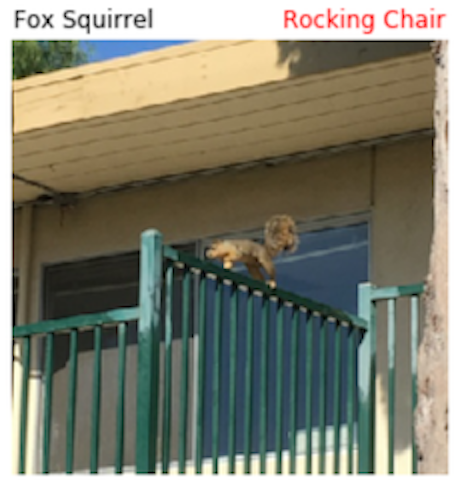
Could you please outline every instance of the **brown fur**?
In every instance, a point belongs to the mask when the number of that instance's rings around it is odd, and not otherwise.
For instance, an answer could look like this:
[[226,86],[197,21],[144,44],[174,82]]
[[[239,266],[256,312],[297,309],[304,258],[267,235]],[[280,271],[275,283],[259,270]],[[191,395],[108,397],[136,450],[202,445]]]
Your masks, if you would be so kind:
[[276,288],[276,276],[273,258],[283,251],[292,252],[296,250],[299,240],[294,220],[289,215],[274,215],[266,222],[264,232],[264,244],[245,239],[232,239],[215,241],[206,252],[206,256],[211,259],[221,259],[225,269],[231,269],[234,262],[241,262],[245,264],[252,277],[257,280],[264,281],[264,277],[261,271],[262,267],[270,277],[268,283],[271,288]]

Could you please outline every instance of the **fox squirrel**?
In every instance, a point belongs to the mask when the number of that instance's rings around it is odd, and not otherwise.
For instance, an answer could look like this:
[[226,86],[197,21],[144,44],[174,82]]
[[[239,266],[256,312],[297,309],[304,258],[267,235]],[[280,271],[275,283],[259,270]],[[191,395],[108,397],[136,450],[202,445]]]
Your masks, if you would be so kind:
[[276,288],[276,278],[275,267],[272,260],[275,257],[282,251],[294,252],[298,245],[299,239],[297,233],[296,225],[293,219],[287,215],[274,215],[266,222],[264,230],[264,245],[248,239],[237,239],[217,240],[206,250],[206,257],[210,259],[222,259],[224,269],[231,269],[234,262],[241,262],[245,264],[252,277],[257,280],[264,281],[264,277],[260,269],[262,266],[269,276],[268,285],[272,288]]

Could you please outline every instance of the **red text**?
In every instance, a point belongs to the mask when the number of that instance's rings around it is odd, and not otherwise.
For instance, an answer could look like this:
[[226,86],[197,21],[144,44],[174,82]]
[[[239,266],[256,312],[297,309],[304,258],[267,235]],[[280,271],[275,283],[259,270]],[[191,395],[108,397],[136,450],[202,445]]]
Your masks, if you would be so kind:
[[302,14],[297,14],[295,10],[285,10],[284,15],[284,28],[302,28],[307,29],[311,28],[326,29],[334,28],[337,29],[363,29],[363,33],[368,34],[372,33],[374,29],[374,14],[351,14],[345,13],[343,8],[340,13],[334,13],[331,8],[328,8],[325,13],[313,14],[306,13]]
[[434,13],[434,9],[431,8],[428,14],[421,13],[417,14],[411,14],[406,12],[405,9],[395,10],[390,10],[385,13],[384,18],[385,25],[389,28],[394,29],[398,28],[402,29],[441,28],[443,20],[446,16],[446,14],[440,14]]

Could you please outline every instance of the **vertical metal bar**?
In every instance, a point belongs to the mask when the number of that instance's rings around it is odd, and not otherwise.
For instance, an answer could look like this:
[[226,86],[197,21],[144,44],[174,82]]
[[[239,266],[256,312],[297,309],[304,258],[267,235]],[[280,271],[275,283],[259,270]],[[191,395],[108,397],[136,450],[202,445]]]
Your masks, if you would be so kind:
[[123,469],[124,439],[124,426],[125,404],[126,356],[127,336],[127,324],[124,322],[120,322],[117,328],[118,342],[118,387],[117,410],[116,448],[115,457],[115,470],[118,474],[122,473]]
[[183,297],[182,342],[181,389],[180,395],[181,401],[180,409],[179,426],[179,473],[185,473],[186,467],[187,430],[188,408],[188,370],[189,360],[188,353],[189,337],[190,315],[190,295],[191,283],[190,274],[187,270],[184,274],[183,285]]
[[198,385],[197,408],[196,461],[196,473],[201,474],[202,472],[202,467],[204,440],[204,412],[205,408],[204,404],[205,392],[205,375],[206,355],[205,351],[206,341],[206,327],[207,301],[207,280],[203,272],[202,274],[201,272],[199,293],[200,297],[199,302],[199,319],[198,342]]
[[359,426],[358,457],[359,473],[374,473],[375,467],[375,454],[374,450],[375,436],[375,385],[376,363],[376,310],[371,298],[372,284],[366,283],[358,286],[358,315],[366,321],[368,326],[359,347],[358,378],[358,389],[359,411],[358,422]]
[[341,380],[342,354],[341,350],[342,332],[342,328],[340,323],[336,320],[335,331],[335,356],[334,358],[335,362],[334,373],[334,409],[334,473],[339,475],[340,469],[340,418],[341,396]]
[[282,302],[279,301],[277,317],[276,353],[276,425],[276,438],[275,442],[276,448],[276,474],[282,474],[282,427],[283,423],[282,410],[283,388],[283,361],[284,315],[285,309]]
[[66,446],[66,473],[73,473],[74,452],[75,420],[77,384],[77,366],[78,344],[78,333],[76,329],[72,329],[70,335],[70,345],[69,368],[68,397],[67,420],[66,437],[67,435]]
[[290,430],[289,428],[290,438],[289,442],[290,450],[290,474],[296,474],[296,437],[297,401],[298,365],[298,347],[299,325],[299,308],[295,306],[293,308],[292,321],[291,344],[290,377]]
[[319,384],[320,382],[319,391],[319,473],[324,475],[326,466],[326,402],[327,368],[327,351],[328,323],[325,317],[321,317],[320,333],[319,360]]
[[43,431],[42,474],[49,474],[51,429],[52,404],[53,374],[53,363],[54,341],[54,333],[49,333],[46,337],[45,368],[45,399],[44,410]]
[[100,424],[100,413],[101,391],[101,359],[102,337],[102,326],[94,326],[94,358],[93,381],[92,404],[91,438],[90,457],[90,473],[98,473],[99,438]]
[[173,289],[174,269],[171,263],[167,266],[166,273],[166,292],[165,307],[166,311],[165,320],[165,360],[163,410],[162,441],[162,473],[167,474],[169,469],[170,457],[171,418],[172,382],[172,339],[173,335],[172,331],[173,327]]
[[229,449],[229,473],[234,475],[235,471],[236,435],[236,368],[237,346],[237,329],[239,306],[239,292],[237,286],[233,284],[231,291],[231,302],[230,313],[231,317],[230,324],[230,372],[229,385],[229,435],[228,439]]
[[412,431],[412,473],[418,473],[418,465],[417,448],[415,439],[414,420],[414,415],[417,404],[417,360],[418,352],[419,334],[418,297],[413,295],[411,298],[411,364],[412,386],[412,419],[411,423]]
[[217,280],[214,333],[214,354],[213,377],[213,400],[212,423],[212,470],[214,474],[218,474],[219,441],[219,429],[220,419],[219,415],[220,397],[220,376],[221,362],[220,358],[221,344],[221,327],[223,315],[223,302],[224,286],[222,280]]
[[19,471],[20,475],[25,473],[26,455],[26,446],[27,424],[28,398],[28,390],[30,366],[30,357],[31,341],[29,336],[23,338],[22,355],[22,384],[21,403],[20,426],[20,450]]
[[347,413],[348,435],[348,449],[347,453],[348,459],[348,473],[353,475],[353,459],[354,437],[354,425],[355,405],[354,401],[356,386],[355,384],[356,380],[356,342],[356,327],[350,326],[348,334],[348,358],[347,371],[348,369],[347,378]]
[[140,285],[139,294],[140,316],[138,324],[138,360],[137,391],[137,419],[136,442],[136,473],[149,473],[155,471],[156,459],[157,427],[158,405],[158,388],[159,358],[158,354],[160,337],[159,331],[161,302],[162,264],[162,236],[157,230],[147,230],[141,234]]
[[268,377],[268,372],[267,368],[268,364],[268,335],[270,308],[270,302],[267,295],[263,295],[261,336],[260,385],[260,405],[259,409],[260,421],[259,440],[260,452],[260,473],[265,474],[266,470],[267,435],[268,421],[268,405],[267,401]]
[[249,290],[248,294],[247,307],[246,332],[246,356],[245,379],[245,402],[244,411],[245,415],[244,436],[244,473],[249,475],[251,468],[251,449],[252,427],[252,396],[253,374],[253,338],[254,316],[254,296],[253,292]]
[[306,420],[305,424],[306,430],[306,472],[310,475],[312,472],[312,442],[313,422],[312,417],[313,413],[313,392],[314,388],[313,381],[313,357],[314,335],[313,327],[314,323],[313,313],[308,312],[306,324],[306,404],[305,402],[306,410],[306,415],[305,413]]
[[390,475],[394,473],[394,445],[395,423],[395,367],[396,351],[395,347],[396,343],[395,336],[395,299],[389,299],[387,303],[388,321],[388,467]]

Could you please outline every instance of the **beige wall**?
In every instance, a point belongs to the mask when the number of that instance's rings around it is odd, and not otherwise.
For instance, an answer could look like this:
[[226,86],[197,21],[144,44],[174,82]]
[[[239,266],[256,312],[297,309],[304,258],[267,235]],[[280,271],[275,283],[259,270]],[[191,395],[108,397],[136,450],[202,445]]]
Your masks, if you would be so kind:
[[418,142],[410,142],[378,149],[375,156],[375,183],[373,189],[373,198],[374,202],[372,230],[373,234],[372,246],[373,282],[380,286],[395,284],[404,284],[422,281],[427,272],[432,226],[432,140],[423,140]]
[[59,208],[51,206],[41,207],[35,211],[33,249],[32,314],[39,316],[40,277],[43,264],[124,251],[138,248],[140,232],[153,226],[163,232],[167,243],[190,240],[228,232],[261,227],[272,212],[282,211],[287,212],[301,221],[323,217],[348,214],[369,209],[371,164],[369,152],[358,152],[317,161],[272,168],[253,170],[240,173],[233,173],[96,198],[81,202],[75,209],[61,212]]
[[19,247],[21,236],[21,224],[20,226],[21,218],[21,210],[15,210],[13,213],[13,267],[18,267],[20,263],[19,262],[19,252],[20,248]]
[[[35,207],[32,258],[32,315],[35,319],[39,316],[40,276],[43,264],[59,262],[105,254],[137,249],[141,231],[152,226],[163,232],[167,243],[197,239],[229,232],[260,228],[271,212],[288,212],[301,222],[371,210],[372,230],[371,280],[378,285],[414,283],[423,279],[427,271],[428,254],[431,232],[432,166],[432,144],[430,139],[422,139],[300,163],[217,175],[83,200],[75,208],[62,210],[54,206]],[[14,265],[19,265],[20,210],[14,217]]]
[[[427,274],[432,228],[432,142],[429,140],[388,147],[378,150],[375,157],[375,180],[373,197],[374,201],[372,228],[372,281],[378,286],[384,286],[422,282]],[[404,473],[411,465],[410,441],[411,413],[410,340],[410,311],[405,299],[397,307],[397,316],[396,341],[397,345],[396,364],[396,395],[395,399],[396,427],[395,441],[396,453],[395,461],[398,473]],[[387,393],[388,374],[387,361],[387,320],[385,302],[378,305],[377,332],[378,336],[377,357],[377,472],[387,473],[387,426],[385,422],[388,416]]]
[[[72,210],[62,212],[55,206],[43,206],[35,208],[32,239],[31,322],[39,319],[41,290],[40,283],[43,264],[138,249],[140,232],[153,226],[164,233],[166,243],[184,241],[261,227],[267,217],[274,212],[287,212],[302,222],[363,212],[371,212],[371,281],[378,285],[417,283],[426,276],[432,223],[432,139],[421,139],[383,147],[338,155],[300,163],[222,174],[132,191],[102,196],[82,201]],[[385,324],[379,325],[378,434],[380,447],[385,445],[385,427],[386,335]],[[409,424],[410,407],[407,403],[398,403],[399,432],[397,436],[400,448],[398,463],[409,463]],[[18,261],[19,213],[15,213],[14,236],[14,259],[17,267]],[[398,329],[398,347],[405,346],[408,340],[408,327],[400,323]],[[407,364],[407,351],[398,355],[398,365]],[[400,400],[409,397],[409,384],[404,381],[404,396],[398,395]],[[385,468],[384,451],[379,454],[379,466]]]

